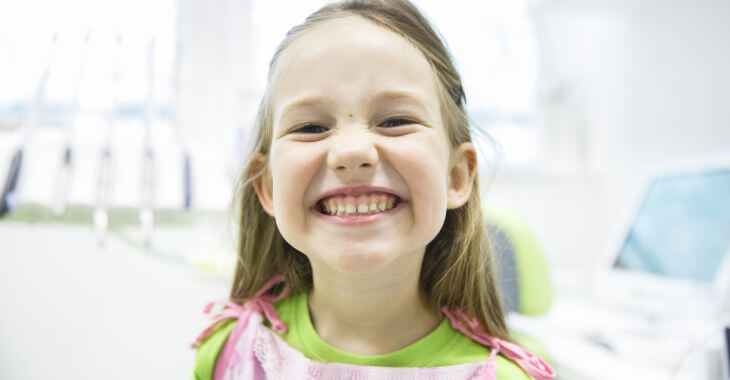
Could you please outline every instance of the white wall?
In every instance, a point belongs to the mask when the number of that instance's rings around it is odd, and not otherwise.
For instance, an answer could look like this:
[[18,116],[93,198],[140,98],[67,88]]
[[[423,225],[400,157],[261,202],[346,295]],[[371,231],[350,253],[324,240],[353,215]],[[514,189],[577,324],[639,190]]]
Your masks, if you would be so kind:
[[[681,1],[652,1],[584,2],[559,0],[544,2],[535,8],[534,16],[541,45],[542,80],[552,98],[546,100],[549,116],[567,119],[585,129],[588,165],[600,173],[674,158],[730,151],[730,53],[730,3],[720,0]],[[555,135],[553,140],[569,141],[562,131],[568,127],[559,122],[548,122],[548,134]]]
[[235,168],[230,166],[236,145],[235,131],[238,123],[249,122],[253,119],[253,105],[248,100],[249,93],[253,92],[251,51],[253,52],[251,2],[247,0],[226,0],[213,3],[200,0],[180,0],[179,5],[178,31],[180,40],[179,109],[179,119],[186,142],[191,151],[194,177],[193,204],[198,209],[225,209],[232,196],[232,185],[229,179],[234,177]]
[[545,160],[537,165],[547,174],[505,172],[488,191],[493,202],[509,205],[523,214],[533,224],[554,266],[584,271],[596,263],[618,221],[621,212],[645,169],[669,161],[730,153],[730,3],[722,0],[616,1],[587,1],[553,0],[540,2],[531,9],[540,47],[541,115]]

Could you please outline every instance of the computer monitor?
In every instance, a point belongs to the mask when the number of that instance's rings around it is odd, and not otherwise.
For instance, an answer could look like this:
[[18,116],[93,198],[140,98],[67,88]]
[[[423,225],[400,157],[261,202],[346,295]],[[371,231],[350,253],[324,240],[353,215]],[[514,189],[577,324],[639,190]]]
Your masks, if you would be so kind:
[[599,275],[599,289],[604,294],[611,294],[636,307],[661,313],[684,307],[700,307],[699,313],[706,312],[700,309],[705,306],[718,310],[725,307],[723,298],[729,295],[727,278],[730,274],[730,158],[692,163],[661,170],[649,175],[630,208],[609,250]]

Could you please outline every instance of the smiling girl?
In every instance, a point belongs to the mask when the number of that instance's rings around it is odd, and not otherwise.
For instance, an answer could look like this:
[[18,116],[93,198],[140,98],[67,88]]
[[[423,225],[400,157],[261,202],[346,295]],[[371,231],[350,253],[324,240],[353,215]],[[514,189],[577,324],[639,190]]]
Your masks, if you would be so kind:
[[460,77],[443,42],[420,12],[406,0],[345,1],[323,7],[289,32],[271,60],[267,90],[258,113],[256,145],[240,183],[240,236],[239,257],[230,300],[199,338],[195,379],[322,378],[448,378],[551,379],[555,373],[548,365],[511,342],[504,318],[481,212],[477,176],[477,156],[471,140]]

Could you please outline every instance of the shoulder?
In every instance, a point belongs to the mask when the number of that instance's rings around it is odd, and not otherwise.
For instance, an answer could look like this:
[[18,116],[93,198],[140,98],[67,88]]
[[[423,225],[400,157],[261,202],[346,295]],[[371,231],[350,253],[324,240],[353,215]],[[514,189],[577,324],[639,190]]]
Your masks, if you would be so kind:
[[[516,363],[500,353],[497,355],[496,364],[497,380],[528,380],[532,378]],[[488,359],[491,349],[476,342],[467,337],[464,337],[470,341],[466,346],[465,353],[470,362],[486,361]]]
[[[446,362],[439,363],[439,365],[444,365],[470,363],[485,361],[489,358],[490,348],[486,347],[470,338],[454,330],[456,337],[453,342],[448,353],[439,355],[443,359],[449,360]],[[497,380],[529,380],[530,378],[524,370],[519,365],[501,354],[497,356]]]
[[[488,359],[491,349],[477,342],[453,328],[445,322],[449,327],[449,332],[453,336],[448,345],[445,345],[442,350],[438,352],[434,361],[427,364],[435,366],[439,366],[482,362]],[[524,370],[517,364],[508,358],[500,354],[497,357],[496,367],[497,371],[497,380],[529,380],[530,378]]]
[[221,322],[215,329],[197,349],[195,363],[193,378],[195,380],[211,380],[218,356],[222,348],[235,325],[234,320],[227,320]]
[[511,360],[501,355],[497,355],[497,380],[527,380],[531,379],[530,377],[521,367]]

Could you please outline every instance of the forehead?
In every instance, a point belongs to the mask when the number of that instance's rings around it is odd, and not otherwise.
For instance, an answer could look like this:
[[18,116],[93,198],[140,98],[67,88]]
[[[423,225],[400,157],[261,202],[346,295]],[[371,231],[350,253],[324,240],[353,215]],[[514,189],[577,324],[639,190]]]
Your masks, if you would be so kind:
[[275,114],[291,100],[312,97],[325,97],[339,102],[355,104],[359,102],[377,98],[385,92],[408,93],[434,108],[438,108],[438,99],[436,78],[428,62],[418,49],[398,34],[359,16],[350,16],[328,21],[304,32],[289,46],[283,51],[272,77],[272,103]]

